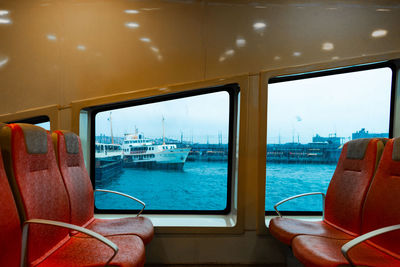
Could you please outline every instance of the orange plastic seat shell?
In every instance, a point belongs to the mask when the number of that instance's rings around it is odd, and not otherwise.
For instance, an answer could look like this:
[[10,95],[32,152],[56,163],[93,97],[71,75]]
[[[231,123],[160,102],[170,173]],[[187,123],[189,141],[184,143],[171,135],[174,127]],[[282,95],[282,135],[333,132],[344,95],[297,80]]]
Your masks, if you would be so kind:
[[294,219],[277,217],[270,220],[269,230],[272,235],[280,241],[290,246],[292,241],[295,236],[304,234],[321,236],[340,239],[351,239],[360,233],[362,209],[365,198],[374,174],[383,144],[380,140],[375,138],[370,140],[366,149],[363,159],[355,159],[347,158],[347,151],[349,146],[349,142],[344,145],[335,171],[332,178],[327,191],[325,205],[325,217],[323,221],[303,221]]
[[290,246],[294,237],[300,234],[311,235],[323,236],[331,238],[344,239],[351,239],[355,237],[346,233],[330,225],[323,221],[307,221],[295,219],[287,218],[276,217],[271,220],[269,226],[270,232],[276,239]]
[[[56,150],[59,166],[69,198],[71,209],[71,223],[85,227],[98,233],[105,236],[120,235],[136,235],[140,237],[146,245],[151,241],[154,235],[154,228],[152,222],[144,216],[115,219],[102,219],[94,218],[94,206],[93,187],[91,181],[84,163],[81,142],[78,136],[71,132],[63,131],[55,131],[52,135],[53,142]],[[72,154],[67,151],[65,134],[72,134],[78,143],[79,149],[78,153]],[[133,201],[128,198],[127,201]]]
[[21,239],[21,230],[19,218],[17,210],[11,190],[9,186],[3,164],[3,160],[0,152],[0,218],[1,216],[0,223],[0,266],[16,267],[20,267]]
[[[24,124],[11,124],[1,129],[0,139],[2,151],[6,147],[7,156],[5,168],[10,177],[8,177],[13,186],[14,197],[19,200],[15,202],[22,208],[18,211],[25,220],[34,219],[46,219],[60,221],[69,223],[70,213],[68,197],[57,164],[50,134],[40,127]],[[113,254],[112,250],[94,238],[85,238],[71,237],[68,230],[63,228],[44,225],[31,225],[29,229],[28,246],[28,265],[35,266],[103,266]],[[121,250],[110,264],[116,266],[143,266],[145,259],[145,249],[142,240],[136,236],[120,236],[111,238]],[[21,239],[21,224],[18,220],[17,225],[20,230],[15,229],[8,234],[12,233],[12,239],[7,244],[15,247],[14,258],[19,263],[21,247],[12,245],[15,239],[20,245]],[[40,152],[29,152],[26,135],[28,131],[34,147],[40,147]],[[7,205],[9,209],[6,218],[12,218],[13,205]],[[7,263],[0,266],[13,266],[14,260]],[[0,197],[7,190],[1,190]],[[11,252],[7,257],[13,256]],[[0,237],[6,239],[6,235]]]
[[[344,257],[341,252],[341,247],[349,240],[341,240],[315,236],[300,235],[293,239],[292,247],[294,256],[303,264],[307,267],[322,267],[320,266],[328,267],[349,266],[349,262]],[[400,260],[380,251],[374,247],[369,245],[366,243],[362,243],[352,249],[349,254],[354,263],[361,266],[383,266],[387,267],[392,266],[400,266]]]
[[[82,266],[104,266],[105,262],[109,259],[113,252],[110,248],[103,244],[90,238],[71,237],[68,243],[61,247],[39,264],[36,266],[43,267],[52,267],[56,266],[59,267]],[[139,267],[144,265],[145,259],[145,250],[144,245],[140,238],[132,235],[133,236],[119,236],[107,237],[114,243],[118,244],[119,250],[115,258],[111,261],[110,266],[131,267]]]
[[[398,224],[400,223],[400,211],[398,208],[398,198],[400,191],[400,158],[394,160],[394,145],[400,155],[400,138],[395,138],[388,141],[383,152],[378,168],[369,190],[363,207],[362,224],[362,234],[387,226]],[[333,266],[348,265],[348,262],[341,253],[341,248],[347,241],[314,236],[301,235],[294,238],[292,245],[294,255],[306,266]],[[349,252],[349,256],[356,265],[371,266],[400,266],[400,231],[396,230],[375,237],[352,248]]]

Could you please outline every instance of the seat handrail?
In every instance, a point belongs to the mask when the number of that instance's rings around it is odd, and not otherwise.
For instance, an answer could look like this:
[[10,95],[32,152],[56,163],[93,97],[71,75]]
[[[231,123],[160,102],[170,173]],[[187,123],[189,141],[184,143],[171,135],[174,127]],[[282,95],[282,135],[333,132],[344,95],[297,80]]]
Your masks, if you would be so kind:
[[27,266],[26,265],[27,243],[28,239],[29,227],[30,224],[42,224],[65,228],[77,231],[85,234],[98,240],[108,246],[113,250],[113,254],[107,261],[104,266],[108,266],[108,265],[114,258],[117,254],[119,249],[117,245],[110,240],[103,236],[95,232],[79,226],[71,224],[58,221],[49,220],[41,219],[31,219],[26,221],[25,221],[23,225],[22,238],[21,262],[21,267]]
[[142,201],[139,199],[127,194],[116,191],[109,190],[103,189],[95,189],[94,192],[102,192],[111,193],[123,196],[131,199],[134,200],[143,205],[143,207],[136,216],[138,217],[143,211],[145,208],[146,204]]
[[322,206],[323,204],[322,213],[324,219],[325,201],[325,193],[319,192],[311,192],[309,193],[305,193],[293,196],[290,197],[280,201],[274,205],[274,209],[279,216],[280,217],[282,217],[281,213],[278,211],[277,207],[282,204],[286,202],[300,197],[314,195],[322,195]]
[[341,247],[341,251],[343,255],[350,264],[351,266],[355,266],[350,257],[348,253],[355,246],[371,238],[381,234],[396,230],[400,230],[400,224],[396,224],[398,225],[394,225],[388,226],[374,230],[357,237],[346,243]]

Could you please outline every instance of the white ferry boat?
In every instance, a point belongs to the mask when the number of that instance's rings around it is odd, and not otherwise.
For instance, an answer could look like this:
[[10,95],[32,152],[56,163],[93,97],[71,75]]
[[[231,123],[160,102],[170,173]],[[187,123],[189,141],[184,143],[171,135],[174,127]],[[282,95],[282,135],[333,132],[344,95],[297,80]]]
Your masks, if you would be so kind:
[[190,147],[178,148],[176,144],[166,144],[164,140],[162,144],[155,144],[155,141],[150,139],[144,138],[143,134],[138,134],[136,130],[136,134],[125,134],[123,145],[123,167],[140,167],[151,168],[174,169],[182,169],[191,149]]
[[111,161],[120,160],[122,157],[122,146],[119,144],[113,144],[97,143],[96,141],[95,146],[95,157],[96,159],[107,160],[113,160]]
[[119,144],[111,144],[99,143],[95,142],[95,174],[97,179],[113,177],[117,173],[122,173],[122,146]]

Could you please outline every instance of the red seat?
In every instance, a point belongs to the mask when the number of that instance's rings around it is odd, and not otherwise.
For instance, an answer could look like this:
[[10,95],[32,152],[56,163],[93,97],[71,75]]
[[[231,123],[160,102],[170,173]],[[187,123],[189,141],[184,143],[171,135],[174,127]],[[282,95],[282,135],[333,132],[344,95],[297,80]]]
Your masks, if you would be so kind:
[[[27,250],[27,261],[30,266],[78,266],[82,264],[94,266],[104,265],[114,252],[101,243],[91,238],[70,237],[68,229],[35,223],[31,219],[44,219],[70,223],[70,210],[68,197],[56,160],[50,134],[40,127],[26,124],[9,124],[1,130],[0,140],[2,152],[4,156],[5,167],[16,202],[21,220],[25,223],[28,219],[32,224],[29,228]],[[138,236],[120,236],[109,238],[120,246],[120,251],[110,264],[118,266],[143,266],[145,258],[145,251],[143,243]],[[21,240],[17,233],[11,240]]]
[[285,244],[290,245],[294,237],[301,234],[314,235],[340,239],[350,239],[360,233],[362,207],[379,159],[384,146],[380,139],[359,139],[347,142],[343,147],[337,166],[330,183],[326,194],[324,214],[324,220],[319,222],[297,220],[288,218],[278,217],[271,219],[269,226],[270,233],[276,238]]
[[15,204],[13,196],[10,189],[4,169],[2,157],[0,153],[0,219],[0,266],[18,267],[20,264],[21,242],[21,235],[22,237],[20,222],[17,210]]
[[[385,227],[400,224],[400,210],[398,207],[398,200],[400,192],[400,137],[389,141],[386,145],[378,168],[367,195],[363,208],[361,227],[361,234],[365,234],[371,231]],[[352,262],[357,265],[378,266],[400,266],[400,230],[394,230],[371,238],[348,251],[348,255]],[[337,266],[344,265],[349,263],[341,253],[341,247],[348,241],[343,241],[321,237],[309,236],[298,236],[292,241],[294,255],[306,266]]]
[[71,209],[71,223],[82,226],[106,236],[129,234],[138,235],[146,245],[151,241],[154,235],[154,231],[152,223],[148,218],[141,216],[116,219],[100,219],[94,218],[94,205],[93,188],[87,171],[84,162],[80,139],[77,135],[71,132],[63,131],[55,131],[52,136],[57,155],[60,170],[68,193]]
[[[341,247],[350,240],[341,240],[315,236],[300,235],[293,239],[293,252],[296,258],[307,267],[312,267],[317,266],[330,267],[349,266],[349,263],[341,253]],[[389,255],[384,253],[365,243],[364,242],[350,251],[350,256],[358,266],[400,266],[400,261]]]

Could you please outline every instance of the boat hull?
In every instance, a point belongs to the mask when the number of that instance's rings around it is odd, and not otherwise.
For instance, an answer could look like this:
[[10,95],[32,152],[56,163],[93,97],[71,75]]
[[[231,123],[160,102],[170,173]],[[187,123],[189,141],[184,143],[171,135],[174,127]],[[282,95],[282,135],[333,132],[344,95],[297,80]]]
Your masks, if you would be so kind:
[[178,163],[160,163],[153,161],[147,161],[145,162],[124,162],[123,167],[128,168],[140,168],[155,169],[159,169],[182,170],[184,165],[184,162]]
[[122,173],[122,161],[121,159],[113,161],[113,160],[96,160],[95,175],[96,179],[106,179],[110,178],[115,177],[116,174],[118,174]]
[[189,154],[190,148],[179,148],[175,149],[166,150],[158,153],[150,154],[152,153],[134,154],[124,155],[123,160],[123,167],[128,168],[137,168],[160,169],[183,169],[184,164]]

